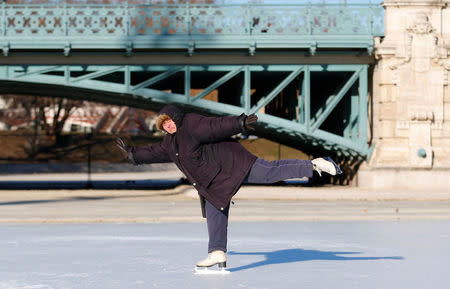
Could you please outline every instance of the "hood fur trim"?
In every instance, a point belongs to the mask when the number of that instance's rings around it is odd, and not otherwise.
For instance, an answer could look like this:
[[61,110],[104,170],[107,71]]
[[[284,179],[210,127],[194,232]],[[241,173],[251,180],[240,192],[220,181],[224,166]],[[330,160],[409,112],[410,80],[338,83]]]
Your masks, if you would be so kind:
[[166,114],[162,114],[160,115],[159,115],[156,121],[156,128],[159,130],[164,130],[162,124],[163,126],[164,121],[169,120],[167,119],[172,119]]

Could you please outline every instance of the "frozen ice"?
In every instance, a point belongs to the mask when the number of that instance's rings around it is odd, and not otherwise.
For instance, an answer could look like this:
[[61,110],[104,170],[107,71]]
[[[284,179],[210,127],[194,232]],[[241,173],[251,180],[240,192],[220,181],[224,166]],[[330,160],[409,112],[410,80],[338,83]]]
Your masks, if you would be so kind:
[[449,288],[450,248],[449,230],[450,220],[428,221],[414,221],[254,222],[231,222],[229,226],[229,250],[227,258],[227,269],[232,273],[225,275],[195,275],[195,263],[207,254],[207,235],[205,223],[96,224],[68,224],[0,225],[0,289],[25,288],[91,288],[111,289],[118,288],[343,288],[348,289]]

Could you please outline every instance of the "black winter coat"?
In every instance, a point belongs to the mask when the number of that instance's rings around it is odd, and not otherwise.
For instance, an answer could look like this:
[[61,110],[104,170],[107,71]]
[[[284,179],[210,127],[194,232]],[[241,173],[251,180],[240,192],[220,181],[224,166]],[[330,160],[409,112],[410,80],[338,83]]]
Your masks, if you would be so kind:
[[243,131],[242,116],[208,117],[193,113],[185,114],[174,105],[167,105],[158,113],[167,115],[176,123],[177,131],[173,134],[166,134],[162,141],[148,146],[131,148],[134,164],[174,162],[201,195],[217,208],[223,210],[230,202],[233,195],[237,192],[257,157],[249,152],[239,143],[231,139],[230,137]]

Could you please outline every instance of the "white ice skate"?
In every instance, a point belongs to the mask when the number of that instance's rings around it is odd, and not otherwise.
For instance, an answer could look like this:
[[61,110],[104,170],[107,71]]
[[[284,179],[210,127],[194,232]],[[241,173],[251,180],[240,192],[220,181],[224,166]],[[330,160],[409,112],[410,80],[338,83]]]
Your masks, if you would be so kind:
[[[229,274],[230,272],[226,270],[226,257],[225,252],[218,250],[209,253],[207,258],[197,263],[195,270],[195,274]],[[215,269],[209,269],[214,266],[218,265],[219,270]]]
[[331,175],[342,174],[342,172],[336,163],[329,157],[325,158],[318,158],[314,159],[311,161],[313,165],[313,170],[317,171],[320,176],[322,176],[322,172],[325,172]]

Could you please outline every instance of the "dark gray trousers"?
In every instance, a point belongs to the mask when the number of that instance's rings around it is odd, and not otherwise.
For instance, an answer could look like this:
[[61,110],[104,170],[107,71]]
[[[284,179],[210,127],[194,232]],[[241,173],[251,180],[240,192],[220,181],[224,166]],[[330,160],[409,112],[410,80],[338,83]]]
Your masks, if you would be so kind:
[[[265,184],[274,183],[291,178],[299,178],[306,177],[311,178],[313,174],[312,163],[308,160],[289,159],[273,161],[267,161],[258,157],[250,171],[242,183]],[[209,238],[208,251],[209,253],[215,250],[227,251],[227,233],[228,225],[229,205],[222,211],[218,209],[206,200],[205,208]]]

